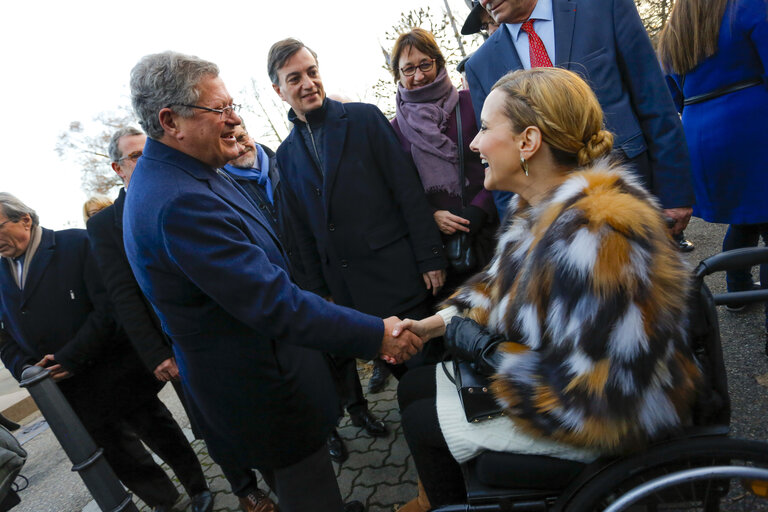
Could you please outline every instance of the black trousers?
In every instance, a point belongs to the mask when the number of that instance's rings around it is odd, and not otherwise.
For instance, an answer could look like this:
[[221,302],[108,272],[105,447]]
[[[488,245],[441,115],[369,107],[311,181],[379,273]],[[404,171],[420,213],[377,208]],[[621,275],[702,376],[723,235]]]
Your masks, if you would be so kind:
[[117,421],[89,430],[96,444],[103,448],[105,457],[117,476],[127,488],[151,507],[172,505],[179,495],[173,483],[144,447],[142,441],[170,466],[190,496],[197,494],[208,489],[199,460],[180,428],[166,407],[156,396],[140,407],[125,414]]
[[419,477],[432,507],[462,503],[466,501],[465,485],[460,466],[451,454],[440,428],[436,408],[435,365],[411,369],[401,379],[398,388],[398,398],[404,435],[413,457]]
[[316,452],[295,464],[284,468],[269,470],[261,470],[264,479],[277,496],[281,512],[341,512],[344,506],[329,453],[324,443]]

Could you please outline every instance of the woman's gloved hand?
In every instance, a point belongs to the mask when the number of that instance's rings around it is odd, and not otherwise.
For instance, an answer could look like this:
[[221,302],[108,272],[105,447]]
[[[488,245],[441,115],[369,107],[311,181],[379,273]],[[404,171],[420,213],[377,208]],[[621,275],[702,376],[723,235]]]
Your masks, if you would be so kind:
[[453,317],[444,336],[446,351],[455,357],[473,363],[478,372],[486,375],[490,375],[496,372],[501,356],[496,349],[500,343],[506,341],[502,335],[492,334],[472,319],[459,317]]

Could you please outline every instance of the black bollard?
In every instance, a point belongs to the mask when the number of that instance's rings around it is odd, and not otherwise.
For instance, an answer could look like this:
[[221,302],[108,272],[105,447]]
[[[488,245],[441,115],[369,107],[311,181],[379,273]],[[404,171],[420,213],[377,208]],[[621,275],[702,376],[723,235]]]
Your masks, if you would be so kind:
[[34,365],[23,370],[20,386],[26,387],[73,465],[72,471],[77,471],[101,510],[105,512],[139,512],[131,498],[131,494],[126,491],[103,456],[103,450],[96,445],[56,384],[49,376],[49,370]]

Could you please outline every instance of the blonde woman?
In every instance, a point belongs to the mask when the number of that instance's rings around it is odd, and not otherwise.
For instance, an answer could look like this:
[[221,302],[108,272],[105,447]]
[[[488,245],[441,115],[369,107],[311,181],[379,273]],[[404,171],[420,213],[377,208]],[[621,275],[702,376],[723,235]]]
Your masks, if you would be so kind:
[[92,217],[105,208],[113,204],[113,201],[108,197],[101,195],[96,195],[87,199],[83,206],[83,216],[85,224]]
[[545,455],[586,462],[602,454],[620,452],[681,425],[688,416],[700,372],[687,345],[686,319],[687,271],[671,239],[658,204],[627,170],[607,160],[614,136],[603,128],[603,113],[593,92],[577,74],[559,68],[539,68],[510,73],[496,83],[482,108],[482,125],[471,146],[487,164],[485,188],[517,193],[501,231],[498,247],[489,266],[458,289],[443,311],[420,321],[405,320],[395,330],[409,329],[426,339],[445,334],[447,345],[462,344],[467,338],[490,337],[505,341],[492,358],[495,373],[492,389],[506,416],[475,424],[467,422],[455,387],[440,366],[413,370],[402,379],[398,390],[404,432],[425,491],[401,510],[411,512],[465,500],[460,464],[487,450]]

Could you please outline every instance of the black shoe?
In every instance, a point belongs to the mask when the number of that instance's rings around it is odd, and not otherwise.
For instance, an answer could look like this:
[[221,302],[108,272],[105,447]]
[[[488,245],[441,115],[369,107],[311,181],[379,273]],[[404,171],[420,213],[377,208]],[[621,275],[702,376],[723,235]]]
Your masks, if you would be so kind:
[[350,501],[352,502],[345,503],[343,511],[346,512],[365,512],[365,508],[363,504],[359,501]]
[[347,460],[349,455],[346,447],[337,430],[333,429],[327,440],[327,445],[331,459],[340,464]]
[[378,393],[384,390],[391,372],[382,360],[376,359],[373,364],[373,371],[368,384],[368,393]]
[[212,512],[213,508],[214,501],[213,496],[210,490],[205,490],[191,497],[191,512]]
[[366,409],[362,413],[350,414],[351,422],[355,427],[363,427],[370,436],[377,437],[383,437],[388,435],[388,431],[384,422],[376,418],[370,411]]
[[9,419],[0,413],[0,424],[4,427],[9,431],[14,431],[20,428],[19,424]]
[[[726,304],[725,309],[729,312],[736,313],[741,312],[745,310],[748,304],[742,303],[734,303],[732,304]],[[749,291],[760,290],[761,286],[760,282],[753,282],[751,287],[747,290],[731,290],[734,291]]]

